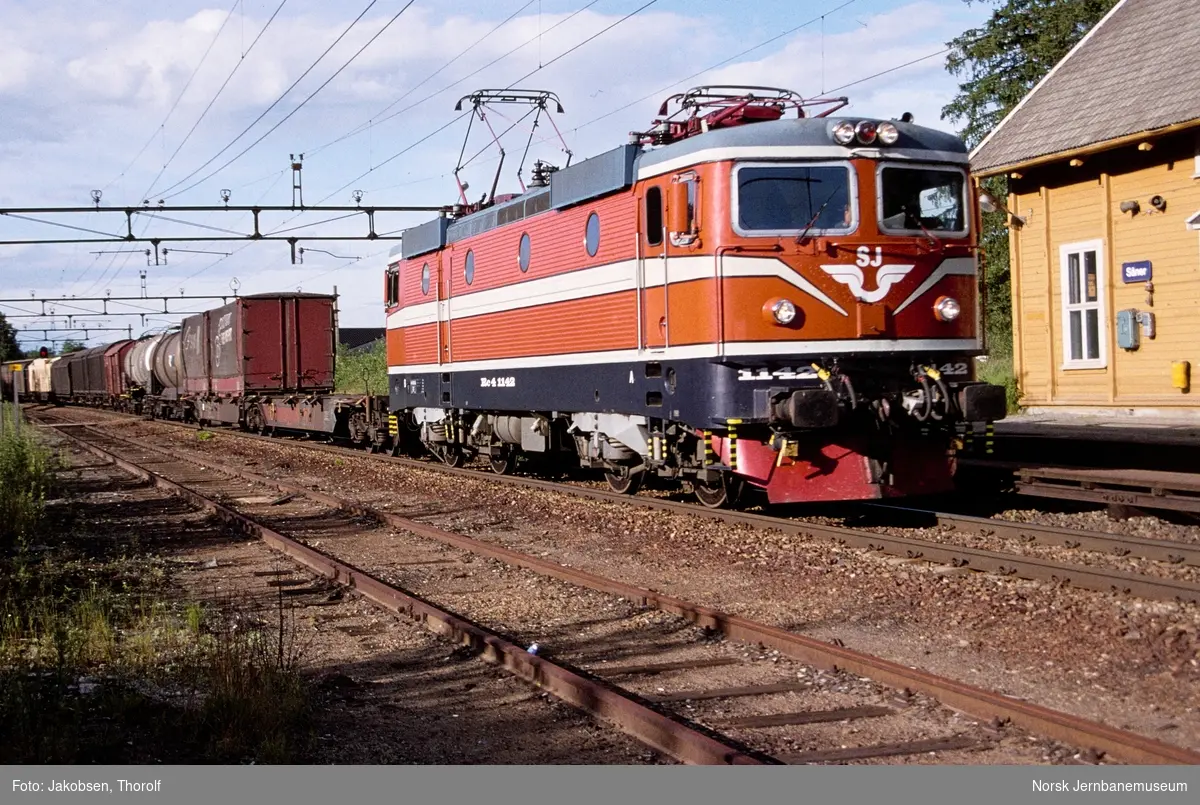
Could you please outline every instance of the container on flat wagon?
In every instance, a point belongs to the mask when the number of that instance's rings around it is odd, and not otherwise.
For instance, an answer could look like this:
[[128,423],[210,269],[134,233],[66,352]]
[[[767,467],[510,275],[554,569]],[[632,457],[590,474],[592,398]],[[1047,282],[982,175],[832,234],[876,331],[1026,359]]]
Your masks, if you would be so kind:
[[207,394],[211,389],[209,378],[211,373],[209,330],[209,311],[184,319],[181,325],[182,384],[184,391],[190,394]]
[[260,393],[315,393],[332,391],[334,385],[336,334],[336,297],[328,295],[292,293],[245,296],[208,313],[212,392],[227,396]]

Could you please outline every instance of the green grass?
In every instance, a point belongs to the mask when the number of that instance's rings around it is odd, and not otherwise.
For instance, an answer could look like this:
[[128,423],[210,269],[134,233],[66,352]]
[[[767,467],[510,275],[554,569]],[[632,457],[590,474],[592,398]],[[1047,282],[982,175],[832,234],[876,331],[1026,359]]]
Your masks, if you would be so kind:
[[1013,362],[1011,356],[993,355],[987,361],[977,363],[978,379],[985,382],[1002,386],[1006,389],[1008,413],[1013,414],[1020,411],[1020,393],[1013,369]]
[[20,557],[10,557],[0,596],[0,763],[140,763],[158,761],[192,763],[301,763],[312,746],[311,693],[299,671],[301,657],[292,640],[295,625],[285,618],[265,617],[271,624],[257,624],[249,607],[235,603],[209,609],[195,602],[175,603],[165,599],[151,560],[45,559],[19,571]]
[[12,406],[0,406],[0,416],[5,417],[3,434],[0,438],[0,549],[10,546],[34,533],[43,517],[46,498],[52,486],[55,457],[38,439],[34,430],[27,422],[23,422],[18,433],[13,432]]
[[388,394],[386,348],[385,341],[377,341],[366,352],[352,352],[344,345],[339,345],[337,353],[337,364],[335,382],[337,393],[383,395]]
[[303,674],[291,604],[283,599],[264,605],[226,598],[214,601],[177,600],[168,563],[141,547],[146,537],[108,525],[88,530],[86,504],[46,507],[56,461],[31,428],[24,427],[17,438],[8,427],[0,441],[0,523],[6,540],[0,546],[0,764],[152,763],[290,763],[305,762],[314,744],[312,694]]

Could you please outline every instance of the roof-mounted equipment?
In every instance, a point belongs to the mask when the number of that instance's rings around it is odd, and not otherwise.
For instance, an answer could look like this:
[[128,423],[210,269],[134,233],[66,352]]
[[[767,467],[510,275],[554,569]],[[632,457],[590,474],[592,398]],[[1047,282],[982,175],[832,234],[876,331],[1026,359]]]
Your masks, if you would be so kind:
[[[552,92],[540,90],[507,89],[503,90],[483,89],[460,98],[455,107],[455,111],[462,111],[464,102],[470,102],[472,108],[471,117],[458,162],[454,171],[454,177],[459,189],[462,208],[461,214],[469,214],[496,203],[496,191],[505,156],[505,151],[499,140],[503,135],[519,125],[532,113],[534,118],[522,159],[517,171],[517,177],[523,193],[528,189],[520,176],[541,114],[545,111],[557,134],[569,166],[572,154],[548,111],[547,107],[552,101],[558,114],[562,114],[564,110],[559,98]],[[476,117],[485,123],[500,154],[500,162],[489,194],[484,194],[477,203],[470,203],[466,196],[467,184],[459,180],[459,172],[481,154],[483,148],[464,163],[463,158],[473,122]],[[528,104],[531,108],[498,136],[495,131],[484,109],[498,104]],[[489,110],[501,117],[506,117],[495,109]]]
[[[780,88],[735,85],[731,86],[702,86],[668,97],[662,104],[651,128],[645,132],[630,132],[631,142],[640,144],[663,145],[685,139],[715,129],[781,119],[789,109],[795,109],[797,118],[826,116],[850,103],[846,97],[804,99],[796,92]],[[816,114],[809,115],[808,109],[824,106],[828,108]],[[673,103],[679,108],[668,114]]]

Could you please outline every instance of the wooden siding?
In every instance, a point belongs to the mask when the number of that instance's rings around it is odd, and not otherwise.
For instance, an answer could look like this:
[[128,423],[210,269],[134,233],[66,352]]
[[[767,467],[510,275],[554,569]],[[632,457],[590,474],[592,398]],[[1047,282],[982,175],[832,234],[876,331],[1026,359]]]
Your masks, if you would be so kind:
[[[1200,207],[1200,177],[1195,176],[1196,139],[1190,135],[1160,139],[1149,152],[1131,146],[1092,157],[1080,168],[1062,164],[1024,171],[1020,177],[1010,177],[1009,210],[1027,221],[1011,230],[1010,249],[1013,282],[1014,360],[1023,406],[1062,406],[1200,408],[1200,395],[1172,388],[1171,362],[1183,360],[1200,365],[1200,241],[1184,224]],[[1107,366],[1096,369],[1065,369],[1061,246],[1094,240],[1102,243],[1100,268],[1104,291],[1102,340]],[[1116,316],[1123,308],[1155,313],[1155,338],[1141,336],[1139,348],[1131,351],[1117,347]],[[1148,304],[1145,282],[1125,284],[1121,275],[1123,262],[1152,261],[1153,305]],[[1133,199],[1141,205],[1138,215],[1120,212],[1120,204]],[[1157,194],[1168,202],[1164,212],[1155,211],[1148,201]]]

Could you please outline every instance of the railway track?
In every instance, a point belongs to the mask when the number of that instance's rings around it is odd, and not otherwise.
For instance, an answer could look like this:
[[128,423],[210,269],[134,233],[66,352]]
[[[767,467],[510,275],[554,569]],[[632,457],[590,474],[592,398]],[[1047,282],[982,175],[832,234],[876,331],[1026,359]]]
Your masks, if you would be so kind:
[[1079,501],[1139,509],[1160,510],[1200,514],[1200,473],[1128,468],[1064,466],[1034,461],[1011,461],[965,458],[960,460],[960,465],[993,474],[1005,474],[1011,477],[1012,489],[1016,494],[1050,499]]
[[[1193,581],[1025,555],[1013,552],[988,550],[908,535],[813,522],[798,518],[741,511],[709,509],[696,504],[642,494],[631,496],[574,483],[563,483],[515,475],[498,475],[487,470],[449,467],[440,463],[356,451],[356,455],[377,461],[430,469],[462,477],[484,477],[496,483],[566,493],[591,499],[632,505],[706,518],[874,551],[912,561],[925,561],[962,569],[1155,600],[1200,603],[1200,584]],[[987,534],[1012,537],[1022,543],[1050,545],[1084,552],[1094,551],[1117,557],[1140,556],[1163,564],[1168,574],[1174,566],[1200,565],[1200,547],[1170,540],[1155,540],[1051,526],[1034,525],[872,504],[880,512],[889,509],[904,517],[931,517],[964,533]],[[304,440],[285,440],[292,445],[343,456],[347,448]],[[220,429],[239,438],[279,443],[281,438]],[[166,425],[196,430],[192,425],[154,420]],[[105,412],[105,416],[136,420],[134,416]]]
[[1027,543],[1104,553],[1120,557],[1138,557],[1173,565],[1200,566],[1200,546],[1172,540],[1150,539],[1088,530],[1009,521],[888,504],[865,504],[866,508],[916,521],[919,526],[948,526],[962,533],[1003,536]]
[[[536,685],[686,763],[814,763],[890,757],[920,753],[987,748],[987,730],[859,746],[826,747],[789,753],[768,740],[764,750],[742,737],[768,728],[850,723],[902,717],[922,695],[996,725],[1012,724],[1035,734],[1113,758],[1136,763],[1199,763],[1199,753],[883,660],[879,658],[514,551],[325,494],[205,459],[205,470],[198,476],[193,462],[155,445],[102,433],[89,424],[57,422],[53,428],[82,447],[213,512],[233,528],[252,535],[329,578],[352,587],[382,606],[414,617]],[[741,680],[735,675],[751,665],[727,653],[722,656],[700,645],[674,648],[690,656],[665,661],[622,664],[594,654],[560,662],[531,653],[518,642],[436,604],[422,594],[404,590],[357,565],[305,544],[264,521],[285,517],[282,507],[300,498],[318,503],[341,516],[378,522],[454,550],[466,552],[670,615],[710,633],[803,663],[817,673],[849,674],[898,691],[885,701],[876,690],[871,701],[795,711],[757,707],[745,715],[730,716],[729,703],[800,695],[795,675],[765,679],[761,668]],[[242,495],[242,501],[258,500],[259,516],[248,515],[232,502],[216,500],[198,487],[227,485],[232,478],[282,494],[274,499]],[[686,678],[674,680],[675,690],[646,689],[645,678],[728,666],[727,683],[688,688]],[[711,727],[688,714],[713,702],[725,703]],[[424,557],[407,563],[434,566],[447,560]],[[640,687],[616,680],[643,679]]]

